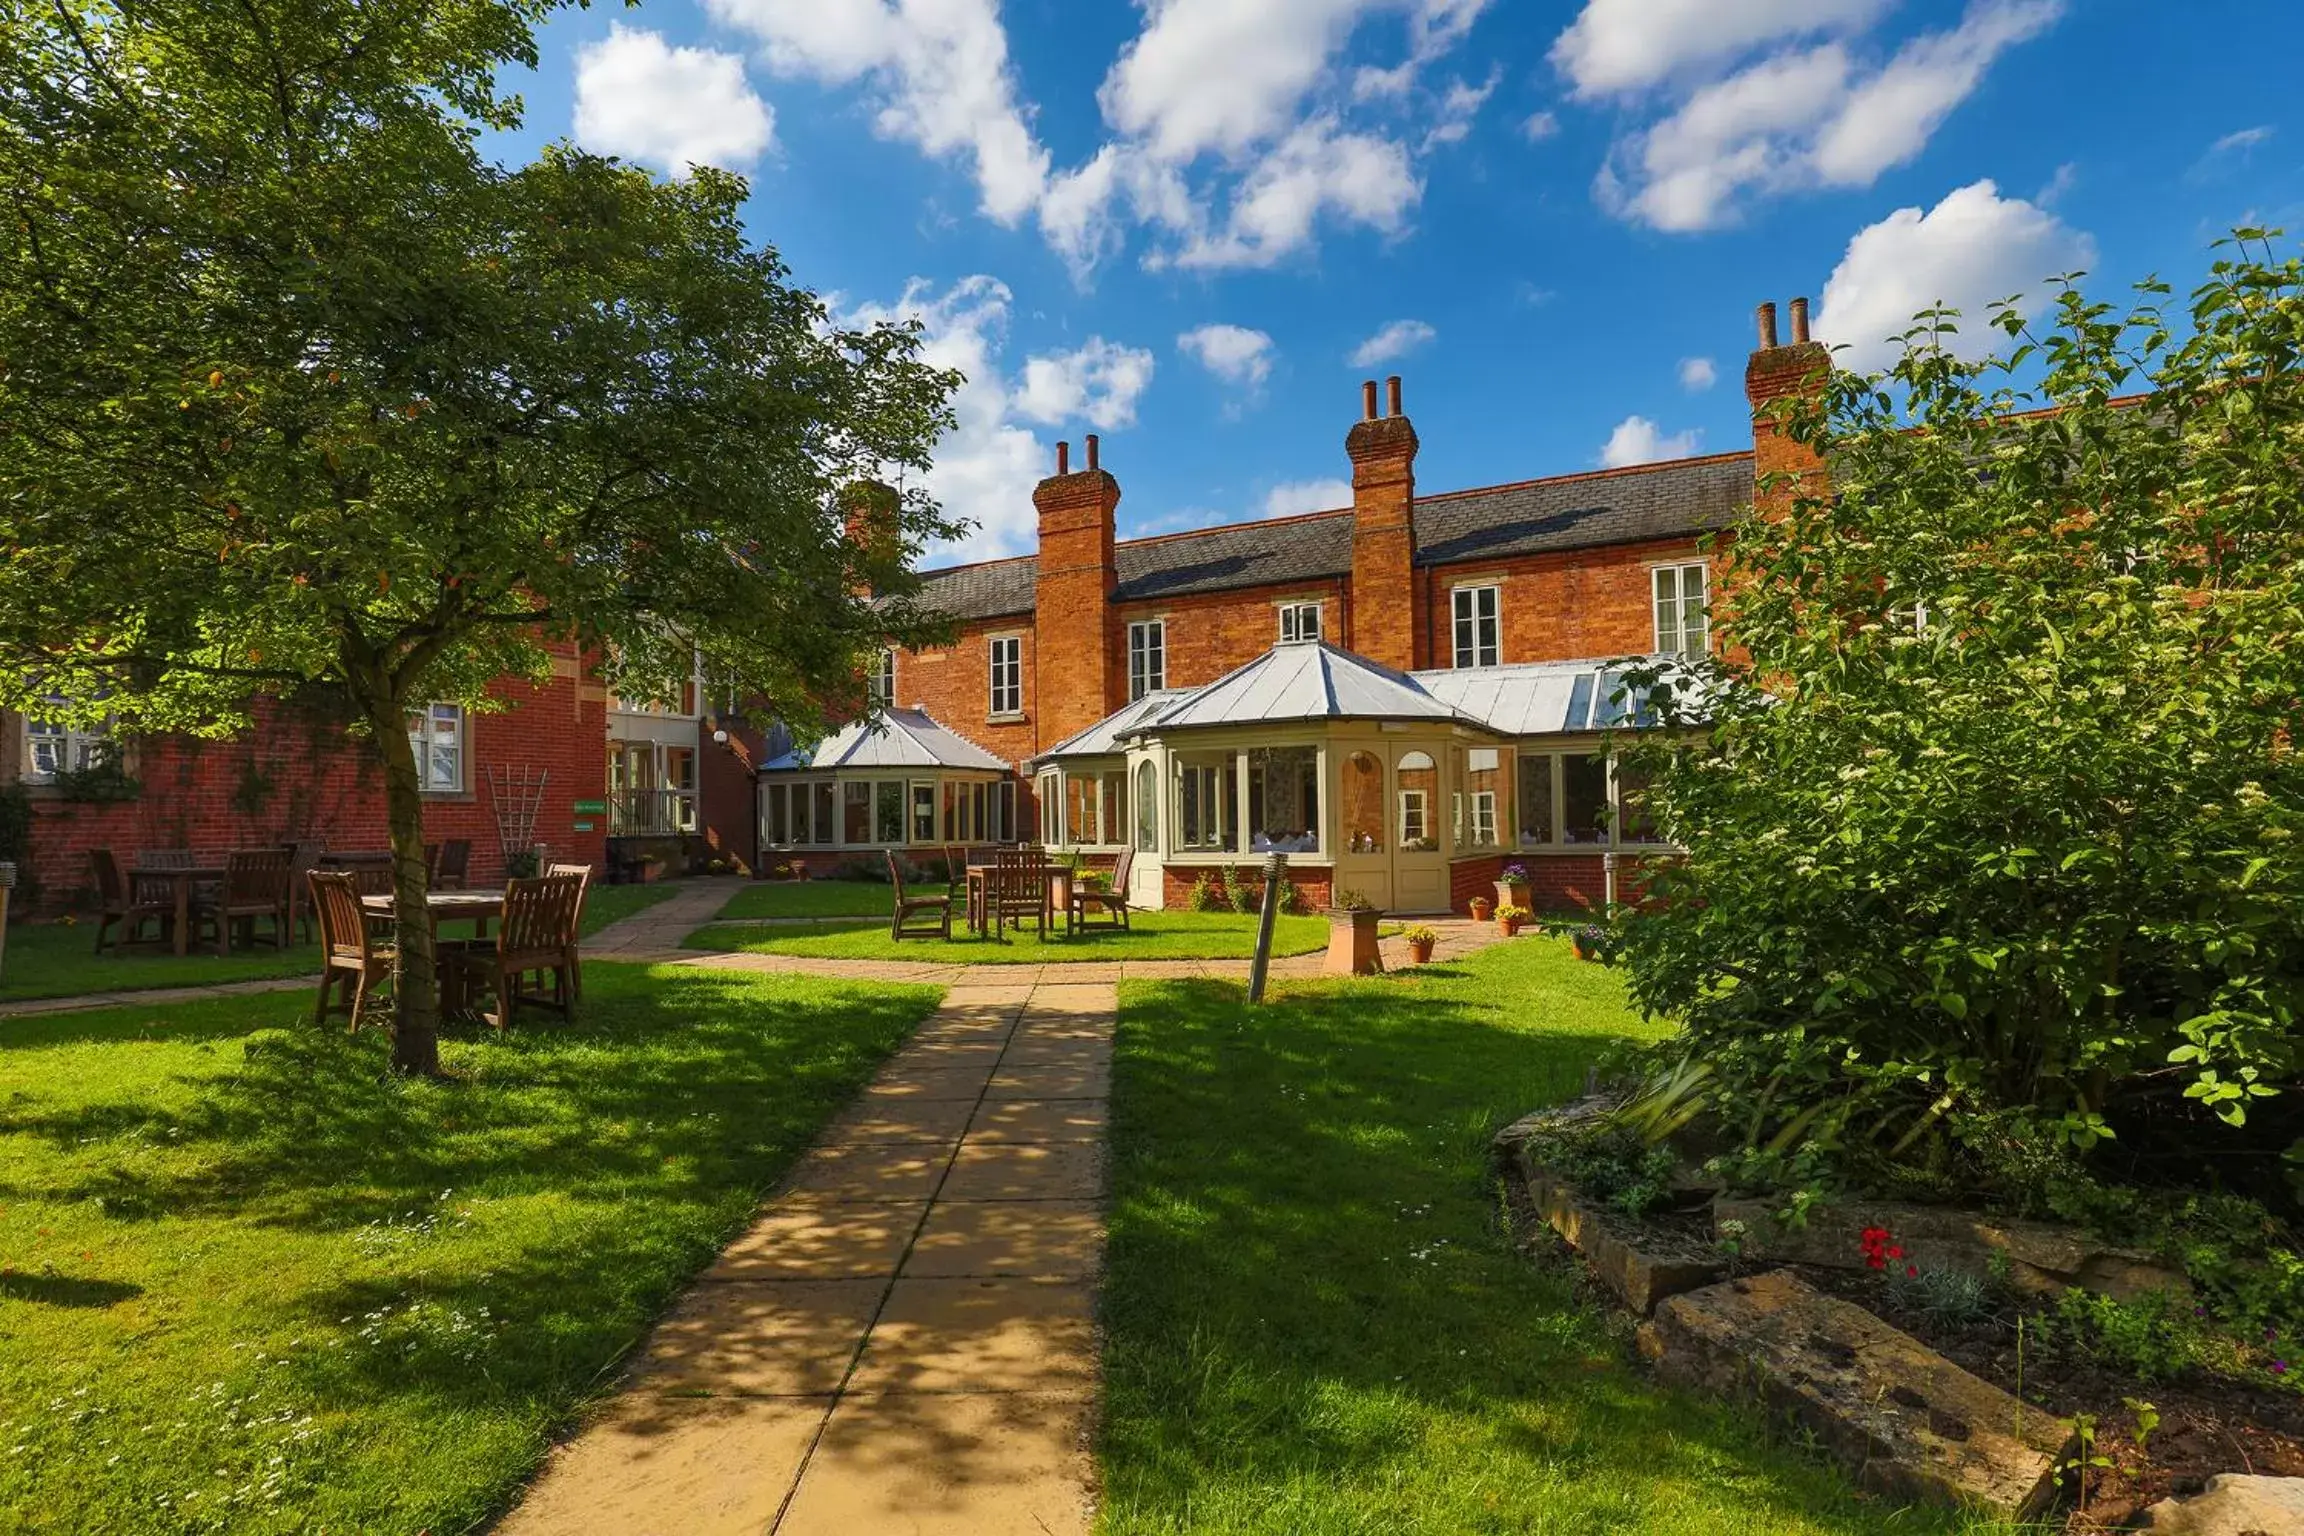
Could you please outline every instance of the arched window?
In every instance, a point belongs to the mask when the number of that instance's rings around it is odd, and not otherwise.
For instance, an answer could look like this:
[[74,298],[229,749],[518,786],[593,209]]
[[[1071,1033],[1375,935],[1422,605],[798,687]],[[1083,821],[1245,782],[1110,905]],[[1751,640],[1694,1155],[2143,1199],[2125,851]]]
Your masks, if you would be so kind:
[[1439,845],[1433,818],[1438,798],[1438,773],[1434,758],[1422,751],[1409,751],[1399,758],[1397,766],[1397,847],[1404,852],[1434,851]]
[[1157,851],[1158,841],[1157,816],[1158,794],[1156,769],[1152,761],[1147,759],[1139,762],[1135,771],[1135,848],[1141,852],[1152,853]]
[[1345,853],[1380,854],[1386,846],[1383,771],[1379,758],[1367,751],[1352,752],[1342,766],[1340,806]]

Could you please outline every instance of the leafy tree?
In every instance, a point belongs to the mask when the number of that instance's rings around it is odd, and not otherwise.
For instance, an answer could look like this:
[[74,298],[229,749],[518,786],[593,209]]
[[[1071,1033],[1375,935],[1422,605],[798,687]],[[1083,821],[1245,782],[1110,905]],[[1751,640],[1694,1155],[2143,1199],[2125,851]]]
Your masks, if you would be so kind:
[[1781,424],[1824,457],[1830,488],[1779,481],[1732,531],[1717,658],[1700,686],[1715,726],[1696,746],[1634,746],[1664,828],[1689,856],[1657,879],[1658,906],[1625,922],[1633,989],[1642,1006],[1685,1020],[1680,1068],[1661,1077],[1645,1109],[1666,1126],[1708,1106],[1749,1146],[1963,1189],[2008,1167],[2015,1148],[2134,1175],[2268,1174],[2299,1129],[2299,1005],[2304,1002],[2304,777],[2296,752],[2304,654],[2304,270],[2250,230],[2215,265],[2182,319],[2164,313],[2157,283],[2124,313],[2067,286],[2039,334],[2002,308],[2000,355],[1970,364],[1949,354],[1950,312],[1923,315],[1887,376],[1834,373]]
[[[246,727],[253,696],[284,693],[334,704],[382,762],[402,909],[423,897],[421,805],[405,715],[434,697],[485,708],[491,678],[545,674],[550,644],[617,658],[621,692],[666,691],[697,647],[717,684],[803,721],[873,647],[930,633],[906,594],[905,555],[950,527],[920,492],[882,497],[882,538],[845,538],[840,488],[885,468],[925,465],[956,379],[921,363],[911,329],[843,330],[738,223],[744,183],[710,170],[673,182],[560,145],[513,166],[483,156],[479,134],[517,126],[520,104],[494,85],[504,65],[534,63],[533,29],[549,0],[44,0],[0,12],[0,704],[59,694],[126,727],[220,734]],[[436,1071],[434,957],[425,924],[404,924],[393,1059],[404,1071]]]

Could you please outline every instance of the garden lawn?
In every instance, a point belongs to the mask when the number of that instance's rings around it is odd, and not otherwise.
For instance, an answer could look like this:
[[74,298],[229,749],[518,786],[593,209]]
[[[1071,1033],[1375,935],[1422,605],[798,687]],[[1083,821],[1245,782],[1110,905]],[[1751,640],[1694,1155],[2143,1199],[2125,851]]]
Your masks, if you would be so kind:
[[669,883],[608,885],[595,882],[586,891],[581,929],[583,935],[588,936],[613,923],[634,915],[675,895],[680,887]]
[[[844,959],[893,960],[972,965],[1248,958],[1254,951],[1258,918],[1227,913],[1137,912],[1129,932],[1101,928],[1065,937],[1061,919],[1051,925],[1045,941],[1031,929],[1006,931],[1004,943],[969,934],[956,915],[953,939],[890,939],[886,923],[725,924],[702,927],[683,941],[688,948]],[[1327,945],[1329,925],[1325,918],[1281,916],[1276,921],[1273,954],[1284,956],[1313,952]]]
[[1657,1389],[1634,1367],[1622,1327],[1575,1298],[1568,1278],[1515,1253],[1508,1242],[1487,1145],[1502,1123],[1580,1091],[1586,1064],[1618,1039],[1652,1034],[1624,1008],[1615,972],[1572,960],[1566,941],[1529,937],[1388,980],[1286,984],[1276,1004],[1250,1011],[1238,985],[1202,981],[1122,985],[1113,1100],[1113,1202],[1105,1296],[1106,1400],[1101,1443],[1104,1536],[1288,1536],[1639,1531],[1645,1536],[1986,1530],[1934,1512],[1894,1513],[1859,1500],[1842,1477],[1772,1438],[1756,1417]]
[[936,991],[594,963],[578,1019],[451,1034],[442,1056],[455,1081],[389,1080],[383,1035],[312,1028],[294,994],[11,1020],[0,1026],[0,1513],[6,1533],[467,1532],[499,1510],[610,1367],[937,999]]
[[318,946],[304,943],[279,952],[266,941],[219,958],[210,947],[179,958],[169,949],[147,945],[98,955],[93,952],[94,926],[88,921],[65,924],[15,924],[8,927],[4,958],[0,958],[0,1001],[208,984],[281,976],[318,975]]
[[[885,883],[844,880],[754,882],[738,890],[718,914],[723,919],[878,917],[885,922],[892,910],[892,889]],[[926,894],[938,894],[944,889],[939,882],[922,887]]]

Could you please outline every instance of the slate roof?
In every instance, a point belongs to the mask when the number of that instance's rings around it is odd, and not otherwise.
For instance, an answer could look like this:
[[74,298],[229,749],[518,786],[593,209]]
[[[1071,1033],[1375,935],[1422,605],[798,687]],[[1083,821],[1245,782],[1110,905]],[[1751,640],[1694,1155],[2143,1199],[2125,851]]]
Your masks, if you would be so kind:
[[810,752],[792,752],[762,765],[760,772],[934,768],[1011,772],[1014,765],[996,757],[939,724],[922,709],[888,709],[877,723],[851,722]]
[[1753,496],[1752,455],[1748,452],[1420,498],[1414,508],[1415,560],[1419,566],[1435,566],[1688,535],[1723,527]]
[[[1747,452],[1419,497],[1413,515],[1414,560],[1427,567],[1691,535],[1722,527],[1752,496],[1752,455]],[[1294,518],[1234,524],[1197,533],[1128,541],[1116,546],[1117,602],[1137,601],[1342,577],[1352,570],[1352,521],[1349,509]],[[1037,559],[1025,557],[923,573],[922,602],[959,622],[973,622],[1033,612]]]

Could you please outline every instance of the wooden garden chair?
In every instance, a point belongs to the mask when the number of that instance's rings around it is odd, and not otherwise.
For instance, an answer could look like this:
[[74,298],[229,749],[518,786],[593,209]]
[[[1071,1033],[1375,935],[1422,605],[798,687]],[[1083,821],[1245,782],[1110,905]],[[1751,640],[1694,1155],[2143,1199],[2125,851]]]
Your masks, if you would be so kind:
[[1038,850],[1022,846],[1002,846],[996,850],[986,899],[988,919],[995,939],[1005,943],[1004,928],[1011,918],[1020,931],[1028,919],[1045,941],[1050,913],[1047,871]]
[[[91,848],[89,852],[100,905],[94,941],[94,952],[102,955],[109,934],[115,951],[124,943],[143,943],[141,928],[148,919],[156,922],[163,937],[175,911],[173,893],[164,883],[136,880],[132,875],[124,876],[113,852],[107,848]],[[115,925],[121,928],[119,935],[110,934]]]
[[[1128,931],[1131,925],[1128,892],[1134,848],[1123,847],[1111,876],[1110,889],[1103,891],[1087,890],[1076,875],[1073,882],[1067,919],[1067,931],[1105,928]],[[1095,920],[1095,914],[1104,914],[1101,921]]]
[[[893,942],[913,937],[951,939],[952,901],[949,893],[943,896],[908,896],[902,866],[894,852],[886,850],[885,854],[893,896],[890,936]],[[928,920],[918,925],[911,922],[917,914],[930,914]]]
[[315,840],[289,843],[288,899],[290,924],[296,940],[300,942],[309,938],[315,925],[315,916],[310,906],[308,875],[320,867],[325,846]]
[[575,878],[579,883],[574,912],[569,926],[566,959],[572,997],[581,1002],[581,967],[579,949],[582,933],[582,915],[593,871],[590,864],[553,863],[544,871],[549,876]]
[[[471,839],[452,838],[439,845],[439,855],[432,868],[432,889],[457,890],[467,888],[472,848]],[[589,866],[581,866],[585,873],[589,875]]]
[[248,947],[254,947],[256,919],[270,918],[276,949],[285,950],[291,942],[288,893],[292,855],[284,848],[234,850],[224,857],[225,877],[214,894],[200,901],[195,908],[197,920],[215,924],[218,955],[229,954],[234,927],[245,925]]
[[314,1012],[314,1022],[322,1022],[334,1011],[330,995],[333,988],[343,993],[342,1006],[349,1011],[351,1031],[356,1032],[371,991],[391,979],[397,960],[395,947],[381,940],[363,911],[359,891],[351,872],[314,869],[305,875],[313,909],[318,919],[322,953],[322,972]]
[[[493,950],[483,942],[457,952],[456,961],[465,971],[469,996],[484,990],[494,994],[497,1010],[488,1020],[500,1030],[510,1025],[516,1005],[527,1003],[571,1015],[576,999],[575,933],[585,880],[577,875],[549,875],[509,881]],[[531,974],[546,979],[532,987],[526,980]]]

